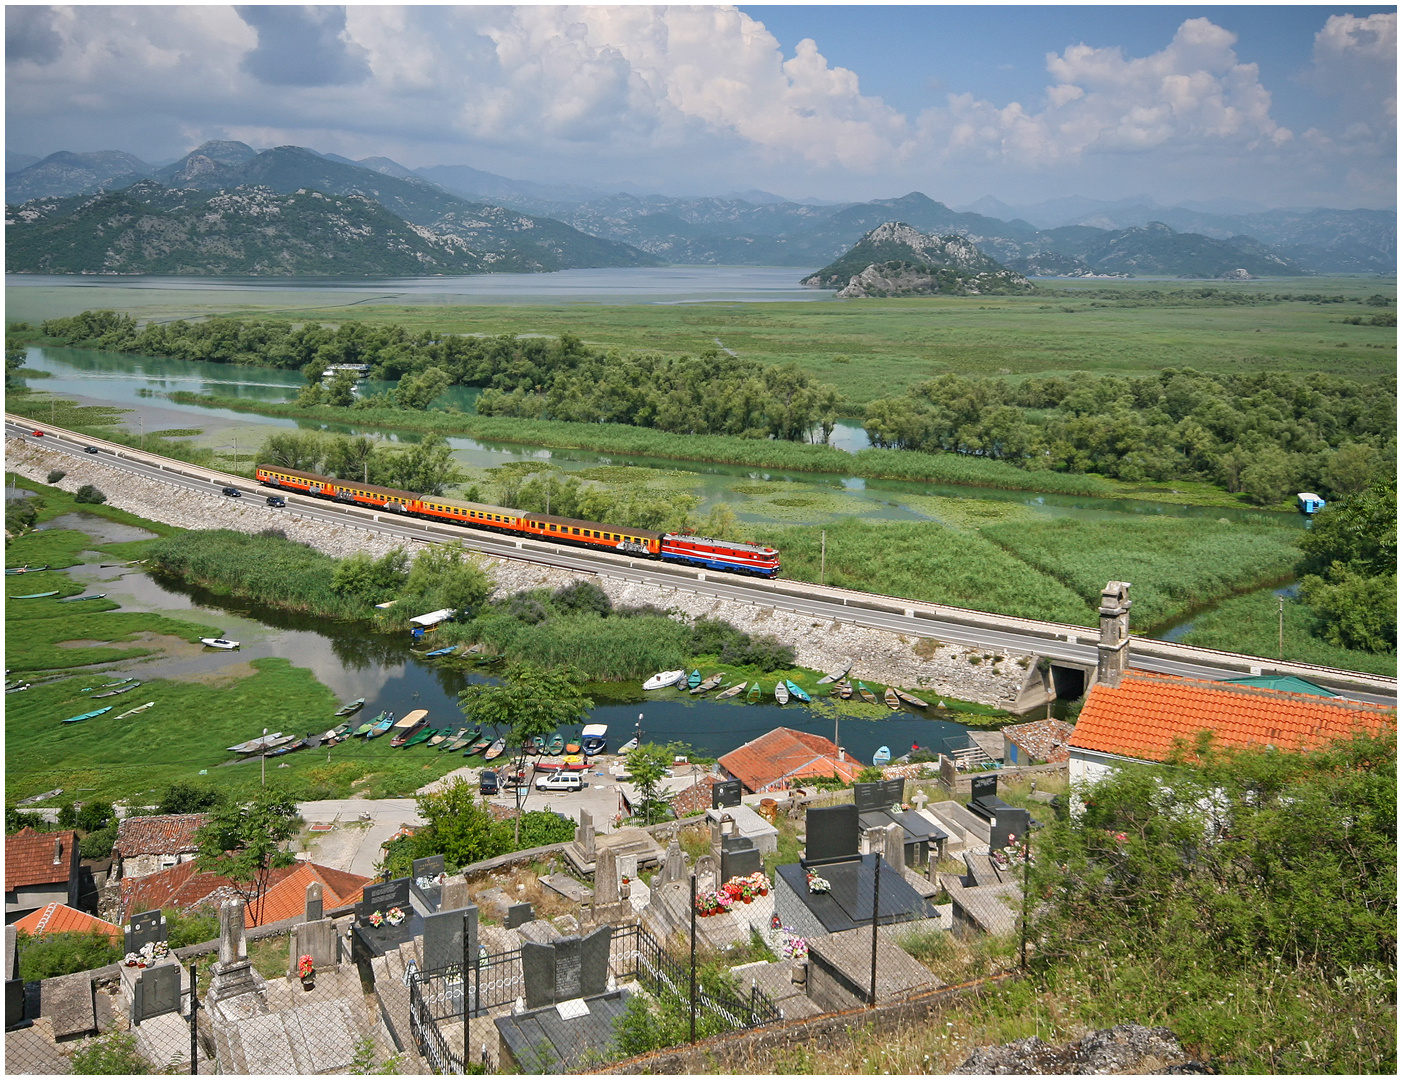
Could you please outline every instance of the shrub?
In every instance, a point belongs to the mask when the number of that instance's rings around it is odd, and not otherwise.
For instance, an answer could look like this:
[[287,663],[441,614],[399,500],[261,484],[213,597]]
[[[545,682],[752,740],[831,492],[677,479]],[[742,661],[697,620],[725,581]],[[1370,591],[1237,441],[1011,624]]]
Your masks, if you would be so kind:
[[26,981],[39,980],[102,967],[120,961],[123,950],[102,932],[95,930],[88,933],[59,933],[31,936],[22,932],[18,935],[17,948],[20,958],[20,976]]
[[592,581],[578,580],[556,590],[551,599],[556,607],[565,611],[582,613],[593,612],[606,617],[612,612],[612,601],[604,590]]
[[57,823],[60,829],[74,829],[78,823],[78,815],[72,800],[62,803],[57,814]]
[[103,1036],[83,1041],[71,1055],[71,1072],[77,1075],[95,1075],[108,1074],[117,1075],[146,1074],[151,1072],[150,1067],[137,1051],[135,1035],[129,1032],[113,1031]]
[[219,937],[220,929],[218,915],[211,908],[202,908],[188,913],[182,913],[175,909],[168,909],[163,912],[167,923],[168,944],[173,949],[214,940]]
[[66,472],[59,470],[51,470],[47,476],[47,483],[51,485],[56,484],[66,476]]
[[519,850],[571,841],[574,836],[574,822],[553,811],[532,811],[524,814],[521,819]]
[[159,801],[158,810],[160,814],[182,814],[201,813],[209,810],[225,801],[225,793],[212,786],[182,781],[177,781],[166,788]]
[[106,502],[106,496],[92,484],[81,486],[74,496],[74,501],[78,503],[91,504],[100,504]]
[[114,822],[107,826],[91,832],[80,841],[80,856],[85,859],[102,860],[110,856],[118,834],[118,824]]
[[114,812],[112,804],[108,802],[95,801],[86,804],[77,812],[76,826],[87,834],[104,828],[113,821]]

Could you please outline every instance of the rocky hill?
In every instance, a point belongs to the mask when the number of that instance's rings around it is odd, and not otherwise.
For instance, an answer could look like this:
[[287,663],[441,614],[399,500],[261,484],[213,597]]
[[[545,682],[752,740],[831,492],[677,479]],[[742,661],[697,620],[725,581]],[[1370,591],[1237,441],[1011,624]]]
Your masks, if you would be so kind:
[[903,222],[886,222],[869,231],[848,253],[801,282],[810,287],[839,288],[839,298],[906,296],[945,294],[959,295],[1025,292],[1033,288],[1024,276],[1009,270],[984,253],[970,239],[958,235],[936,236],[925,234]]

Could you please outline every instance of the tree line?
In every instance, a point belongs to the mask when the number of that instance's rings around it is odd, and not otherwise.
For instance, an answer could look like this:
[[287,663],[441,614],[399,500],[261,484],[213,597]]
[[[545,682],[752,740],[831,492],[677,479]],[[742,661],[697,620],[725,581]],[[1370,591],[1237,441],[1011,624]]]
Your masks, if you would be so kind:
[[1361,492],[1378,479],[1395,475],[1396,378],[1365,383],[1319,373],[1302,376],[1271,372],[1237,376],[1169,369],[1152,376],[1131,378],[1080,373],[1014,382],[947,374],[867,405],[865,428],[876,446],[934,453],[949,452],[1005,461],[1026,469],[1100,474],[1128,481],[1198,480],[1216,483],[1261,505],[1277,504],[1293,490],[1316,490],[1330,497]]

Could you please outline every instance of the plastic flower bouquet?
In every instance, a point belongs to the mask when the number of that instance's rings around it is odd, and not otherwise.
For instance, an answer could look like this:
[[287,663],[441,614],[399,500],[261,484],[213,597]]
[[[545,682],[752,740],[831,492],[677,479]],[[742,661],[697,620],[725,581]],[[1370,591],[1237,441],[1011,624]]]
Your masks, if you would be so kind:
[[783,959],[794,960],[806,960],[808,953],[808,945],[806,940],[786,929],[778,949],[779,954]]
[[297,969],[298,977],[304,979],[311,977],[314,973],[314,962],[312,956],[307,953],[299,957]]
[[399,907],[392,907],[386,914],[386,920],[390,925],[395,926],[401,925],[405,921],[406,915]]
[[372,926],[377,927],[384,925],[385,917],[383,913],[376,911],[370,914],[368,920]]
[[808,888],[810,893],[827,893],[831,891],[831,885],[829,881],[815,874],[809,874],[807,880]]

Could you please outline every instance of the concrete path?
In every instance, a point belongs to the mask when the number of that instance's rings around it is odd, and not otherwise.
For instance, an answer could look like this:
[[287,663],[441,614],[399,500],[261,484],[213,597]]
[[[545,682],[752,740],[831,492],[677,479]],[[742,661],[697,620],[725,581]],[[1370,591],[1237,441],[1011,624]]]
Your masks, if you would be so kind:
[[[313,862],[368,877],[376,876],[375,864],[381,859],[381,845],[403,826],[423,825],[414,799],[376,799],[350,798],[352,799],[312,801],[299,804],[299,811],[307,824],[331,823],[336,826],[331,832],[307,835],[306,844]],[[360,820],[363,813],[371,815],[368,822]]]

